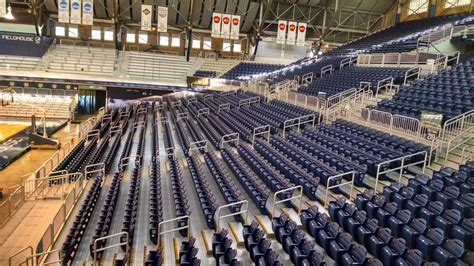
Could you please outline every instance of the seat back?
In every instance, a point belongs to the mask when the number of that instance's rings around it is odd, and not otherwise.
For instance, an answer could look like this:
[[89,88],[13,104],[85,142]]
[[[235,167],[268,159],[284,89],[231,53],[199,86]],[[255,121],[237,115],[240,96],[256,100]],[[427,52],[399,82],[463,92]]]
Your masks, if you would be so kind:
[[444,232],[442,229],[438,228],[432,228],[428,230],[425,235],[432,241],[436,244],[439,245],[441,245],[445,239]]
[[430,202],[428,206],[428,209],[435,214],[440,215],[444,211],[444,207],[442,203],[439,201],[433,201],[435,202]]
[[351,251],[351,253],[353,258],[359,263],[364,263],[367,257],[367,250],[361,245],[355,244]]
[[443,217],[444,218],[450,222],[454,224],[458,224],[460,222],[462,218],[461,214],[459,210],[451,209],[449,209],[444,212]]
[[458,258],[461,258],[464,254],[464,253],[468,252],[464,245],[464,244],[461,240],[457,239],[448,239],[444,244],[444,246],[442,246],[452,254]]
[[377,237],[381,240],[386,243],[389,243],[393,238],[391,234],[391,230],[387,228],[382,228],[377,231]]
[[397,254],[402,255],[407,251],[407,245],[405,239],[401,238],[395,238],[390,244],[390,246]]
[[422,206],[426,206],[427,203],[428,205],[429,200],[428,196],[424,194],[418,194],[414,197],[413,201],[417,203],[418,205]]
[[425,219],[413,219],[410,225],[410,226],[418,232],[422,234],[423,234],[428,230],[427,223]]

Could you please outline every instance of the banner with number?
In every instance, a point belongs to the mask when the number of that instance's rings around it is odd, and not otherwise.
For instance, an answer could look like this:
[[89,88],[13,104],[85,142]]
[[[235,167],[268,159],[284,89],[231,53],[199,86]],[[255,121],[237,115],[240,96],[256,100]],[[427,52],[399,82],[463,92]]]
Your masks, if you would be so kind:
[[212,27],[211,36],[214,38],[220,38],[221,36],[221,22],[222,14],[218,13],[213,13],[212,22]]
[[276,43],[280,44],[284,44],[285,43],[286,35],[287,21],[280,20],[278,23],[278,29]]
[[[61,23],[69,23],[69,0],[58,0],[58,21]],[[2,0],[0,0],[0,1],[4,1]]]
[[295,45],[297,30],[298,23],[293,21],[289,21],[291,22],[288,22],[288,31],[286,44],[293,45]]
[[85,25],[93,25],[93,19],[94,13],[93,4],[93,0],[83,0],[82,20],[82,24]]
[[227,14],[222,14],[222,19],[221,34],[221,38],[228,39],[230,38],[231,20],[231,15]]
[[157,15],[158,22],[157,25],[157,31],[160,32],[167,32],[168,16],[168,7],[160,6],[158,6]]
[[151,31],[152,27],[151,25],[152,23],[152,9],[153,11],[152,5],[148,5],[142,4],[141,7],[141,30],[147,31]]
[[6,14],[6,8],[7,8],[6,4],[6,0],[0,0],[0,17],[4,17]]
[[70,23],[75,24],[81,24],[81,0],[71,0],[71,6],[70,19]]
[[307,27],[307,24],[305,23],[301,23],[301,21],[298,25],[298,29],[296,45],[300,46],[304,46],[305,44],[305,39]]
[[240,27],[240,20],[242,18],[238,15],[232,15],[231,17],[232,21],[231,26],[231,30],[230,39],[237,40],[239,39]]

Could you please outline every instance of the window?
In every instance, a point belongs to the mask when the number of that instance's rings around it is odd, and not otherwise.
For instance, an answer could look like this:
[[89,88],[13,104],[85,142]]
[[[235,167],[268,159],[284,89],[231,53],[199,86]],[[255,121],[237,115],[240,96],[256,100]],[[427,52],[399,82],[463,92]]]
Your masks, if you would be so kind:
[[223,51],[228,52],[232,51],[231,50],[231,44],[230,42],[226,42],[226,40],[223,44]]
[[105,30],[104,33],[104,37],[103,37],[105,41],[113,41],[114,39],[114,31],[112,30]]
[[196,49],[200,49],[201,47],[201,41],[198,39],[193,39],[192,42],[192,48]]
[[212,44],[210,39],[205,39],[203,43],[203,49],[207,50],[211,50],[212,48]]
[[451,8],[459,6],[468,5],[470,4],[471,0],[446,0],[445,3],[445,8]]
[[127,33],[126,36],[126,42],[130,43],[134,43],[136,42],[135,37],[135,33]]
[[180,38],[178,34],[177,36],[173,36],[171,42],[171,46],[174,47],[180,47]]
[[160,35],[159,38],[159,45],[162,46],[169,46],[169,36],[167,35]]
[[91,35],[91,39],[96,40],[101,40],[102,38],[102,33],[100,27],[93,27],[92,30]]
[[140,33],[139,36],[138,42],[141,44],[147,44],[148,42],[148,34],[146,33]]
[[241,51],[241,44],[239,43],[234,43],[233,48],[233,52],[236,53],[240,53]]
[[57,25],[55,28],[55,35],[57,36],[64,37],[66,35],[65,32],[65,27],[61,25]]
[[413,14],[417,14],[425,12],[427,12],[428,8],[429,0],[410,0],[409,4],[409,8],[408,13],[409,15]]
[[72,38],[78,38],[78,30],[77,26],[75,26],[69,25],[68,32],[68,36]]

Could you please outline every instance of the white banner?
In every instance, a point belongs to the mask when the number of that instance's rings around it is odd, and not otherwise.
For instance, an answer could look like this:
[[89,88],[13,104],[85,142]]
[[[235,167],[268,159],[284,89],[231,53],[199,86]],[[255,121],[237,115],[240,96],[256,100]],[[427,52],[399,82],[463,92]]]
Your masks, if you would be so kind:
[[280,20],[278,23],[278,29],[276,43],[280,44],[284,44],[285,43],[286,35],[287,21]]
[[[69,0],[58,0],[58,21],[61,23],[69,23]],[[0,0],[0,1],[4,1],[5,0]]]
[[152,9],[153,11],[152,5],[148,5],[142,4],[141,7],[141,30],[147,31],[151,31],[152,27]]
[[221,34],[221,38],[228,39],[230,38],[231,17],[231,16],[232,15],[226,14],[222,14],[222,19]]
[[305,23],[299,23],[298,26],[298,31],[296,45],[300,46],[304,46],[305,44],[305,39],[307,27],[307,24]]
[[4,17],[6,14],[6,8],[7,8],[6,4],[6,0],[0,0],[0,17]]
[[157,26],[157,31],[160,32],[167,32],[168,16],[168,7],[160,6],[158,6],[157,17],[158,21]]
[[93,25],[93,19],[94,13],[93,4],[93,0],[83,0],[82,20],[82,24],[85,25]]
[[70,19],[70,23],[75,24],[81,24],[81,0],[71,0],[71,8]]
[[220,38],[221,34],[221,22],[222,14],[218,13],[213,13],[212,22],[212,27],[211,36],[214,38]]
[[240,20],[242,18],[238,15],[232,15],[231,31],[230,38],[234,40],[238,40],[239,39],[240,27]]
[[293,21],[289,21],[291,22],[288,22],[288,31],[286,44],[291,45],[295,45],[297,30],[298,23]]

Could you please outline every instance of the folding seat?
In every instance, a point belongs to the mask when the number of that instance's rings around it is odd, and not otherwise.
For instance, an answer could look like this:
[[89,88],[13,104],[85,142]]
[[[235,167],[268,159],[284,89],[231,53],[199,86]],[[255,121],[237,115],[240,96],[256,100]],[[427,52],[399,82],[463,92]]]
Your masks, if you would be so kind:
[[418,214],[417,218],[421,218],[426,220],[428,225],[431,227],[433,225],[435,217],[439,216],[444,212],[444,208],[441,202],[435,201],[434,202],[430,202],[427,207],[421,208]]
[[352,242],[352,238],[350,234],[348,233],[342,233],[337,236],[335,240],[331,241],[329,245],[329,253],[330,257],[334,259],[338,264],[340,260],[343,253],[349,252],[350,248],[353,246]]
[[457,210],[449,209],[445,211],[444,212],[441,216],[437,216],[434,218],[433,225],[435,227],[441,228],[446,234],[447,235],[449,235],[451,231],[452,227],[460,223],[462,217],[459,211]]
[[350,251],[343,254],[341,259],[339,264],[345,266],[348,265],[356,266],[361,265],[366,265],[367,261],[368,261],[367,254],[367,250],[361,245],[354,245],[352,249],[350,249]]
[[399,193],[395,193],[392,198],[392,201],[396,203],[397,204],[399,209],[404,209],[407,201],[413,199],[414,195],[415,197],[415,192],[413,188],[409,187],[405,187],[407,188],[402,188]]
[[308,227],[309,229],[309,223],[310,221],[315,219],[316,215],[318,215],[319,212],[317,207],[315,204],[307,209],[302,210],[300,215],[300,219],[304,229],[309,232]]
[[431,228],[423,235],[419,236],[416,242],[416,246],[422,253],[424,258],[425,258],[429,261],[433,261],[435,258],[434,253],[436,248],[439,248],[442,243],[444,242],[445,238],[443,232],[440,228]]
[[388,225],[388,221],[390,217],[395,215],[397,212],[398,211],[397,204],[393,202],[388,202],[390,203],[385,204],[383,208],[379,208],[376,213],[376,218],[379,222],[380,226],[385,227]]
[[271,241],[262,237],[258,244],[253,246],[250,250],[250,256],[253,262],[257,261],[262,257],[270,250],[271,250]]
[[407,225],[411,222],[412,218],[411,213],[407,210],[399,210],[395,215],[390,217],[387,224],[393,233],[394,237],[399,237],[401,233],[403,227]]
[[408,200],[405,205],[405,208],[410,211],[413,217],[418,217],[418,213],[421,208],[426,207],[429,202],[428,196],[427,196],[423,194],[417,194],[419,195],[415,195],[415,196],[412,200]]
[[428,183],[429,185],[431,179],[429,175],[425,174],[418,174],[413,178],[409,179],[408,186],[413,188],[417,194],[421,192],[421,188],[424,186],[428,186]]
[[373,200],[366,203],[365,207],[365,211],[366,211],[369,218],[375,218],[376,216],[377,211],[385,205],[385,198],[384,196],[376,195],[373,199]]
[[466,193],[461,195],[458,199],[452,201],[451,206],[451,208],[460,211],[461,215],[466,218],[474,218],[474,193]]
[[368,219],[364,225],[359,226],[356,230],[356,239],[357,241],[365,246],[368,245],[368,241],[370,237],[376,233],[381,227],[378,225],[378,221],[375,219]]
[[359,210],[364,210],[366,209],[365,206],[367,202],[372,201],[375,195],[374,191],[370,189],[365,189],[363,193],[362,194],[358,194],[355,201],[356,205]]
[[280,233],[285,233],[286,231],[286,225],[292,221],[289,218],[288,214],[284,213],[281,213],[280,217],[276,217],[272,219],[272,227],[273,231],[275,234],[276,239],[281,243],[281,240]]
[[367,220],[367,216],[365,211],[356,211],[352,216],[348,218],[346,223],[344,225],[344,230],[348,232],[353,236],[355,236],[357,228],[363,225],[364,225]]
[[378,257],[380,256],[381,252],[383,246],[388,245],[391,240],[393,239],[390,229],[386,228],[380,228],[380,229],[376,231],[376,233],[371,236],[368,240],[368,245],[363,246],[367,246],[371,254],[373,254]]
[[341,232],[341,229],[337,223],[332,222],[327,225],[326,229],[322,230],[319,231],[317,236],[316,237],[318,244],[326,250],[328,250],[329,245],[330,241],[334,240]]
[[290,238],[297,232],[297,226],[295,222],[294,221],[290,221],[283,226],[284,227],[280,227],[275,231],[275,236],[278,242],[279,242],[283,245],[284,245],[285,239]]
[[280,265],[278,258],[278,253],[270,249],[269,248],[268,252],[265,252],[265,254],[262,258],[261,256],[258,261],[255,261],[256,265],[259,266],[275,266]]
[[315,218],[316,219],[310,220],[308,227],[308,233],[315,238],[316,238],[319,233],[321,230],[325,230],[330,221],[330,219],[328,215],[319,213]]
[[353,205],[352,203],[350,204],[346,204],[342,209],[337,212],[336,217],[337,222],[343,227],[345,227],[346,222],[348,218],[352,216],[357,210],[357,208],[354,203]]
[[401,258],[406,252],[408,250],[405,243],[405,240],[400,238],[396,238],[398,239],[393,239],[389,244],[384,246],[381,251],[380,257],[382,257],[382,260],[385,265],[393,265],[397,259]]

